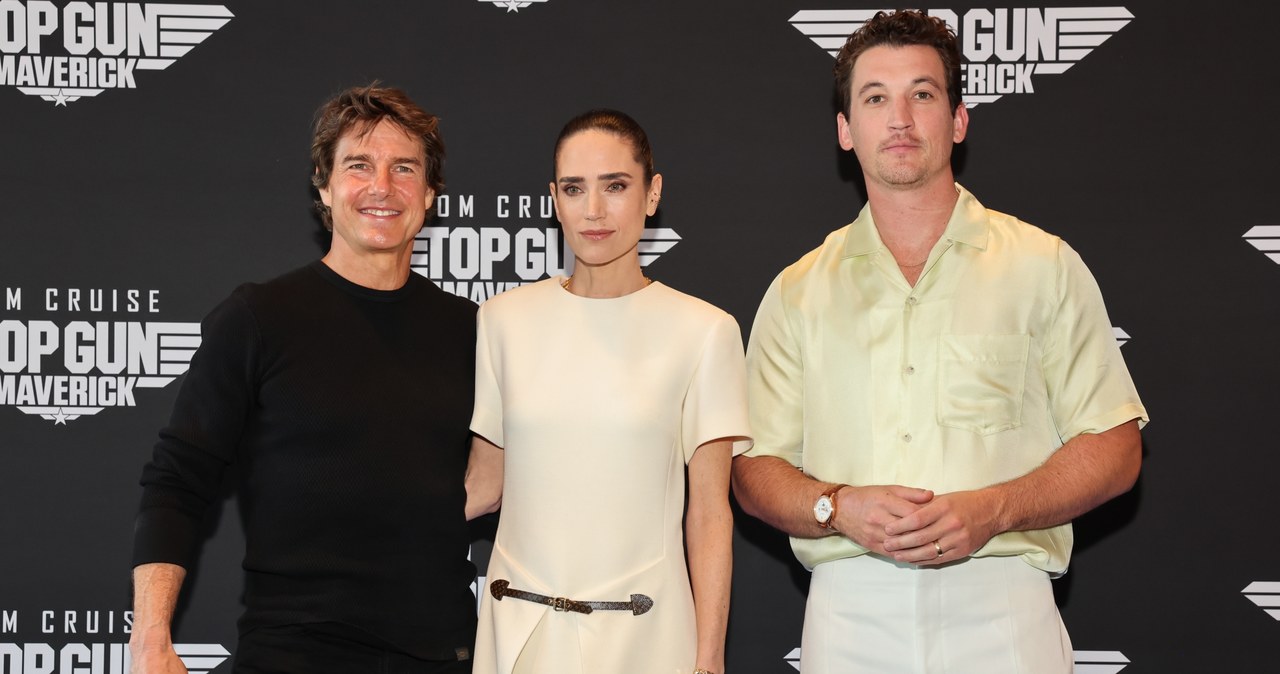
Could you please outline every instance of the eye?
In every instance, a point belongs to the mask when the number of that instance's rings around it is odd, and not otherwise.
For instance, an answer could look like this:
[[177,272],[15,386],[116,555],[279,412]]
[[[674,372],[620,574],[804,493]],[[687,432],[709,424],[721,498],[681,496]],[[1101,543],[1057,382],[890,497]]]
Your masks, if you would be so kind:
[[883,102],[884,98],[882,95],[873,95],[866,98],[865,101],[868,104],[877,104]]
[[572,196],[580,194],[582,191],[580,187],[576,185],[571,184],[562,186],[561,190],[564,194]]
[[934,98],[933,93],[928,91],[919,91],[914,94],[915,98],[919,100],[929,100]]
[[625,183],[617,182],[613,182],[606,187],[606,191],[615,193],[624,191],[627,186]]

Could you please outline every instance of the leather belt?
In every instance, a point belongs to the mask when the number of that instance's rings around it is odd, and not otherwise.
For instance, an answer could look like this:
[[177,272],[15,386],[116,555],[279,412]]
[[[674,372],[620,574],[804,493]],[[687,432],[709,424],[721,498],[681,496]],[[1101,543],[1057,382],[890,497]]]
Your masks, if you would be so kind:
[[644,594],[631,594],[631,601],[579,601],[562,597],[552,597],[531,592],[509,588],[509,580],[499,579],[490,583],[490,594],[500,602],[504,596],[549,606],[556,611],[568,611],[589,614],[596,610],[623,610],[630,611],[637,616],[644,614],[652,608],[654,601]]

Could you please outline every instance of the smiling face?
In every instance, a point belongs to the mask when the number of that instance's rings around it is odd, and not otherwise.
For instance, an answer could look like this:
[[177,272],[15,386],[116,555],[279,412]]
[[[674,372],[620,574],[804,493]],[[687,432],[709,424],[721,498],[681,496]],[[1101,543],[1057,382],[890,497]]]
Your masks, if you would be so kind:
[[954,180],[950,163],[953,144],[963,141],[968,123],[967,109],[961,104],[953,110],[948,102],[943,64],[935,48],[913,45],[899,47],[879,46],[868,49],[857,58],[852,71],[850,109],[837,116],[838,137],[842,148],[855,151],[870,189],[877,186],[897,190],[927,187],[944,180],[948,185]]
[[565,138],[556,157],[556,179],[550,186],[558,218],[562,225],[567,242],[575,255],[577,264],[598,267],[614,265],[633,265],[639,269],[638,245],[647,216],[655,214],[661,192],[662,176],[656,174],[646,185],[644,168],[635,157],[635,150],[625,138],[606,131],[589,129]]
[[421,228],[435,195],[426,178],[426,160],[422,142],[409,136],[399,125],[384,119],[371,128],[353,127],[337,143],[329,185],[318,189],[322,202],[331,209],[334,236],[330,254],[349,259],[387,253],[406,257],[411,254],[414,237]]

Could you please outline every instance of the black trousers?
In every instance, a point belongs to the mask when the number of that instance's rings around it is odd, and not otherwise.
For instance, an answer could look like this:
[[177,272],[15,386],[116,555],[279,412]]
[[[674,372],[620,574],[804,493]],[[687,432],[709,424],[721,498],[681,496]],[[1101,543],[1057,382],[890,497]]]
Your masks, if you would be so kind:
[[435,661],[418,659],[400,652],[375,647],[326,632],[323,628],[304,625],[259,628],[241,636],[235,657],[234,672],[240,674],[470,674],[473,665],[468,652],[466,660]]

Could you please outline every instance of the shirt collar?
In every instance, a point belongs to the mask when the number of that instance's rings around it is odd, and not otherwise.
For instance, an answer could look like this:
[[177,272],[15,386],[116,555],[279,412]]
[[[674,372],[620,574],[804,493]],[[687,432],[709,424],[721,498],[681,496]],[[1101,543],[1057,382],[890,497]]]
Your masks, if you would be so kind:
[[[989,233],[988,212],[979,201],[966,189],[956,183],[958,198],[952,214],[941,238],[968,245],[981,250],[986,250]],[[843,257],[848,258],[866,255],[880,250],[884,245],[875,226],[869,203],[863,207],[856,220],[851,224],[845,239]]]

